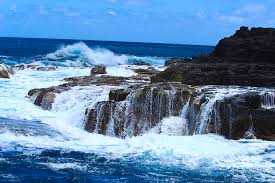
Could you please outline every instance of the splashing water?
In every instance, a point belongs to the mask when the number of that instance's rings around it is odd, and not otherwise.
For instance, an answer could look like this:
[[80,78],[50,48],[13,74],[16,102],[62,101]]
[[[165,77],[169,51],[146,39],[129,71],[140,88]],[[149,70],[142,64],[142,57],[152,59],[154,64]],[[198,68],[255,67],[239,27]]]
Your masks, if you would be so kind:
[[275,108],[275,93],[273,92],[266,92],[268,93],[264,93],[261,95],[262,107],[266,109],[270,109]]
[[68,62],[67,65],[72,66],[76,64],[81,63],[85,66],[104,64],[105,65],[116,65],[125,64],[127,61],[128,57],[124,55],[116,55],[112,52],[109,50],[101,48],[93,49],[88,47],[85,43],[81,42],[75,44],[66,46],[60,49],[53,53],[48,54],[47,57],[48,59],[57,60],[67,60],[67,61],[74,58],[76,59],[76,63],[74,62]]

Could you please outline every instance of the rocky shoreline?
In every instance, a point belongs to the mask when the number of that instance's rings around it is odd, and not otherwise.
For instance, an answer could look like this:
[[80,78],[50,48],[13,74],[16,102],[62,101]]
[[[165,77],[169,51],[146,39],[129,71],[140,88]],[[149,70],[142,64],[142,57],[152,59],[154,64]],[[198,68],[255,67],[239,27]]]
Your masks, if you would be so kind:
[[[157,133],[163,133],[166,118],[175,117],[179,122],[179,126],[168,126],[177,130],[171,135],[188,135],[214,133],[228,138],[237,140],[242,138],[253,139],[259,139],[275,141],[275,94],[274,90],[275,84],[275,29],[254,28],[250,29],[243,27],[232,36],[221,40],[213,52],[207,56],[192,58],[173,58],[166,62],[167,68],[163,71],[159,71],[152,67],[131,68],[136,74],[130,77],[107,76],[106,67],[102,65],[93,67],[89,76],[65,78],[63,84],[47,88],[32,89],[28,93],[34,104],[50,111],[57,96],[63,92],[68,91],[77,86],[113,86],[109,93],[109,100],[101,101],[92,106],[87,106],[85,111],[84,127],[87,132],[123,138],[141,135],[150,131]],[[15,69],[33,69],[41,71],[52,71],[58,69],[53,67],[16,66]],[[3,73],[10,72],[6,69]]]
[[232,36],[221,40],[210,55],[206,56],[190,58],[174,58],[165,62],[168,67],[165,71],[158,74],[152,78],[152,82],[180,82],[193,85],[233,85],[244,86],[267,87],[275,87],[275,29],[269,28],[251,28],[250,30],[246,27],[242,27]]

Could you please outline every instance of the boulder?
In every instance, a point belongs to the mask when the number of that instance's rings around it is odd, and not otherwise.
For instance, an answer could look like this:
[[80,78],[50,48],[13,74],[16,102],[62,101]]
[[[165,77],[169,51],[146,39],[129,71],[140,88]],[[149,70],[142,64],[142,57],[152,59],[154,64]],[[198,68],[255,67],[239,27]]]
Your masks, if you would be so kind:
[[107,73],[106,70],[106,66],[102,65],[98,65],[93,68],[91,70],[90,74],[91,76],[99,74],[106,74]]

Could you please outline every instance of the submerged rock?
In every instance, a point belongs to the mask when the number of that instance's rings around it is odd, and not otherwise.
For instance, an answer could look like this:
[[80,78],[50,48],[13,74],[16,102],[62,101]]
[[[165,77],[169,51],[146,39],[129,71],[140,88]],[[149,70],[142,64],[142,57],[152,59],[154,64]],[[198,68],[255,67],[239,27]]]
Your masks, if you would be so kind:
[[93,68],[91,70],[90,74],[91,76],[99,74],[106,74],[107,73],[106,70],[106,66],[102,65],[98,65]]

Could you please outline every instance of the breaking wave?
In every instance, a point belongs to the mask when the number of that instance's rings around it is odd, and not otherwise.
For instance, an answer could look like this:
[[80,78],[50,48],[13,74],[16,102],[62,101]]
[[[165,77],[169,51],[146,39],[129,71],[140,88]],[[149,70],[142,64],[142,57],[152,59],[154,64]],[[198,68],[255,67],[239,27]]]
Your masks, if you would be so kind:
[[69,66],[70,64],[73,66],[76,64],[82,63],[84,65],[82,66],[91,65],[103,64],[106,65],[119,65],[124,64],[127,60],[127,56],[123,55],[117,55],[112,52],[109,50],[101,48],[93,49],[89,47],[84,43],[80,42],[81,43],[77,43],[63,47],[55,52],[47,55],[47,58],[51,60],[75,61],[78,61],[75,63],[71,62],[71,64],[69,61]]
[[52,53],[47,54],[46,57],[48,63],[42,62],[48,65],[49,63],[53,65],[67,66],[74,67],[83,67],[101,64],[111,66],[109,65],[114,65],[133,64],[142,62],[143,63],[151,65],[160,64],[164,64],[164,59],[156,57],[140,57],[121,54],[122,55],[116,54],[109,50],[104,48],[92,48],[88,47],[85,43],[81,42],[70,45],[64,46],[60,49]]

